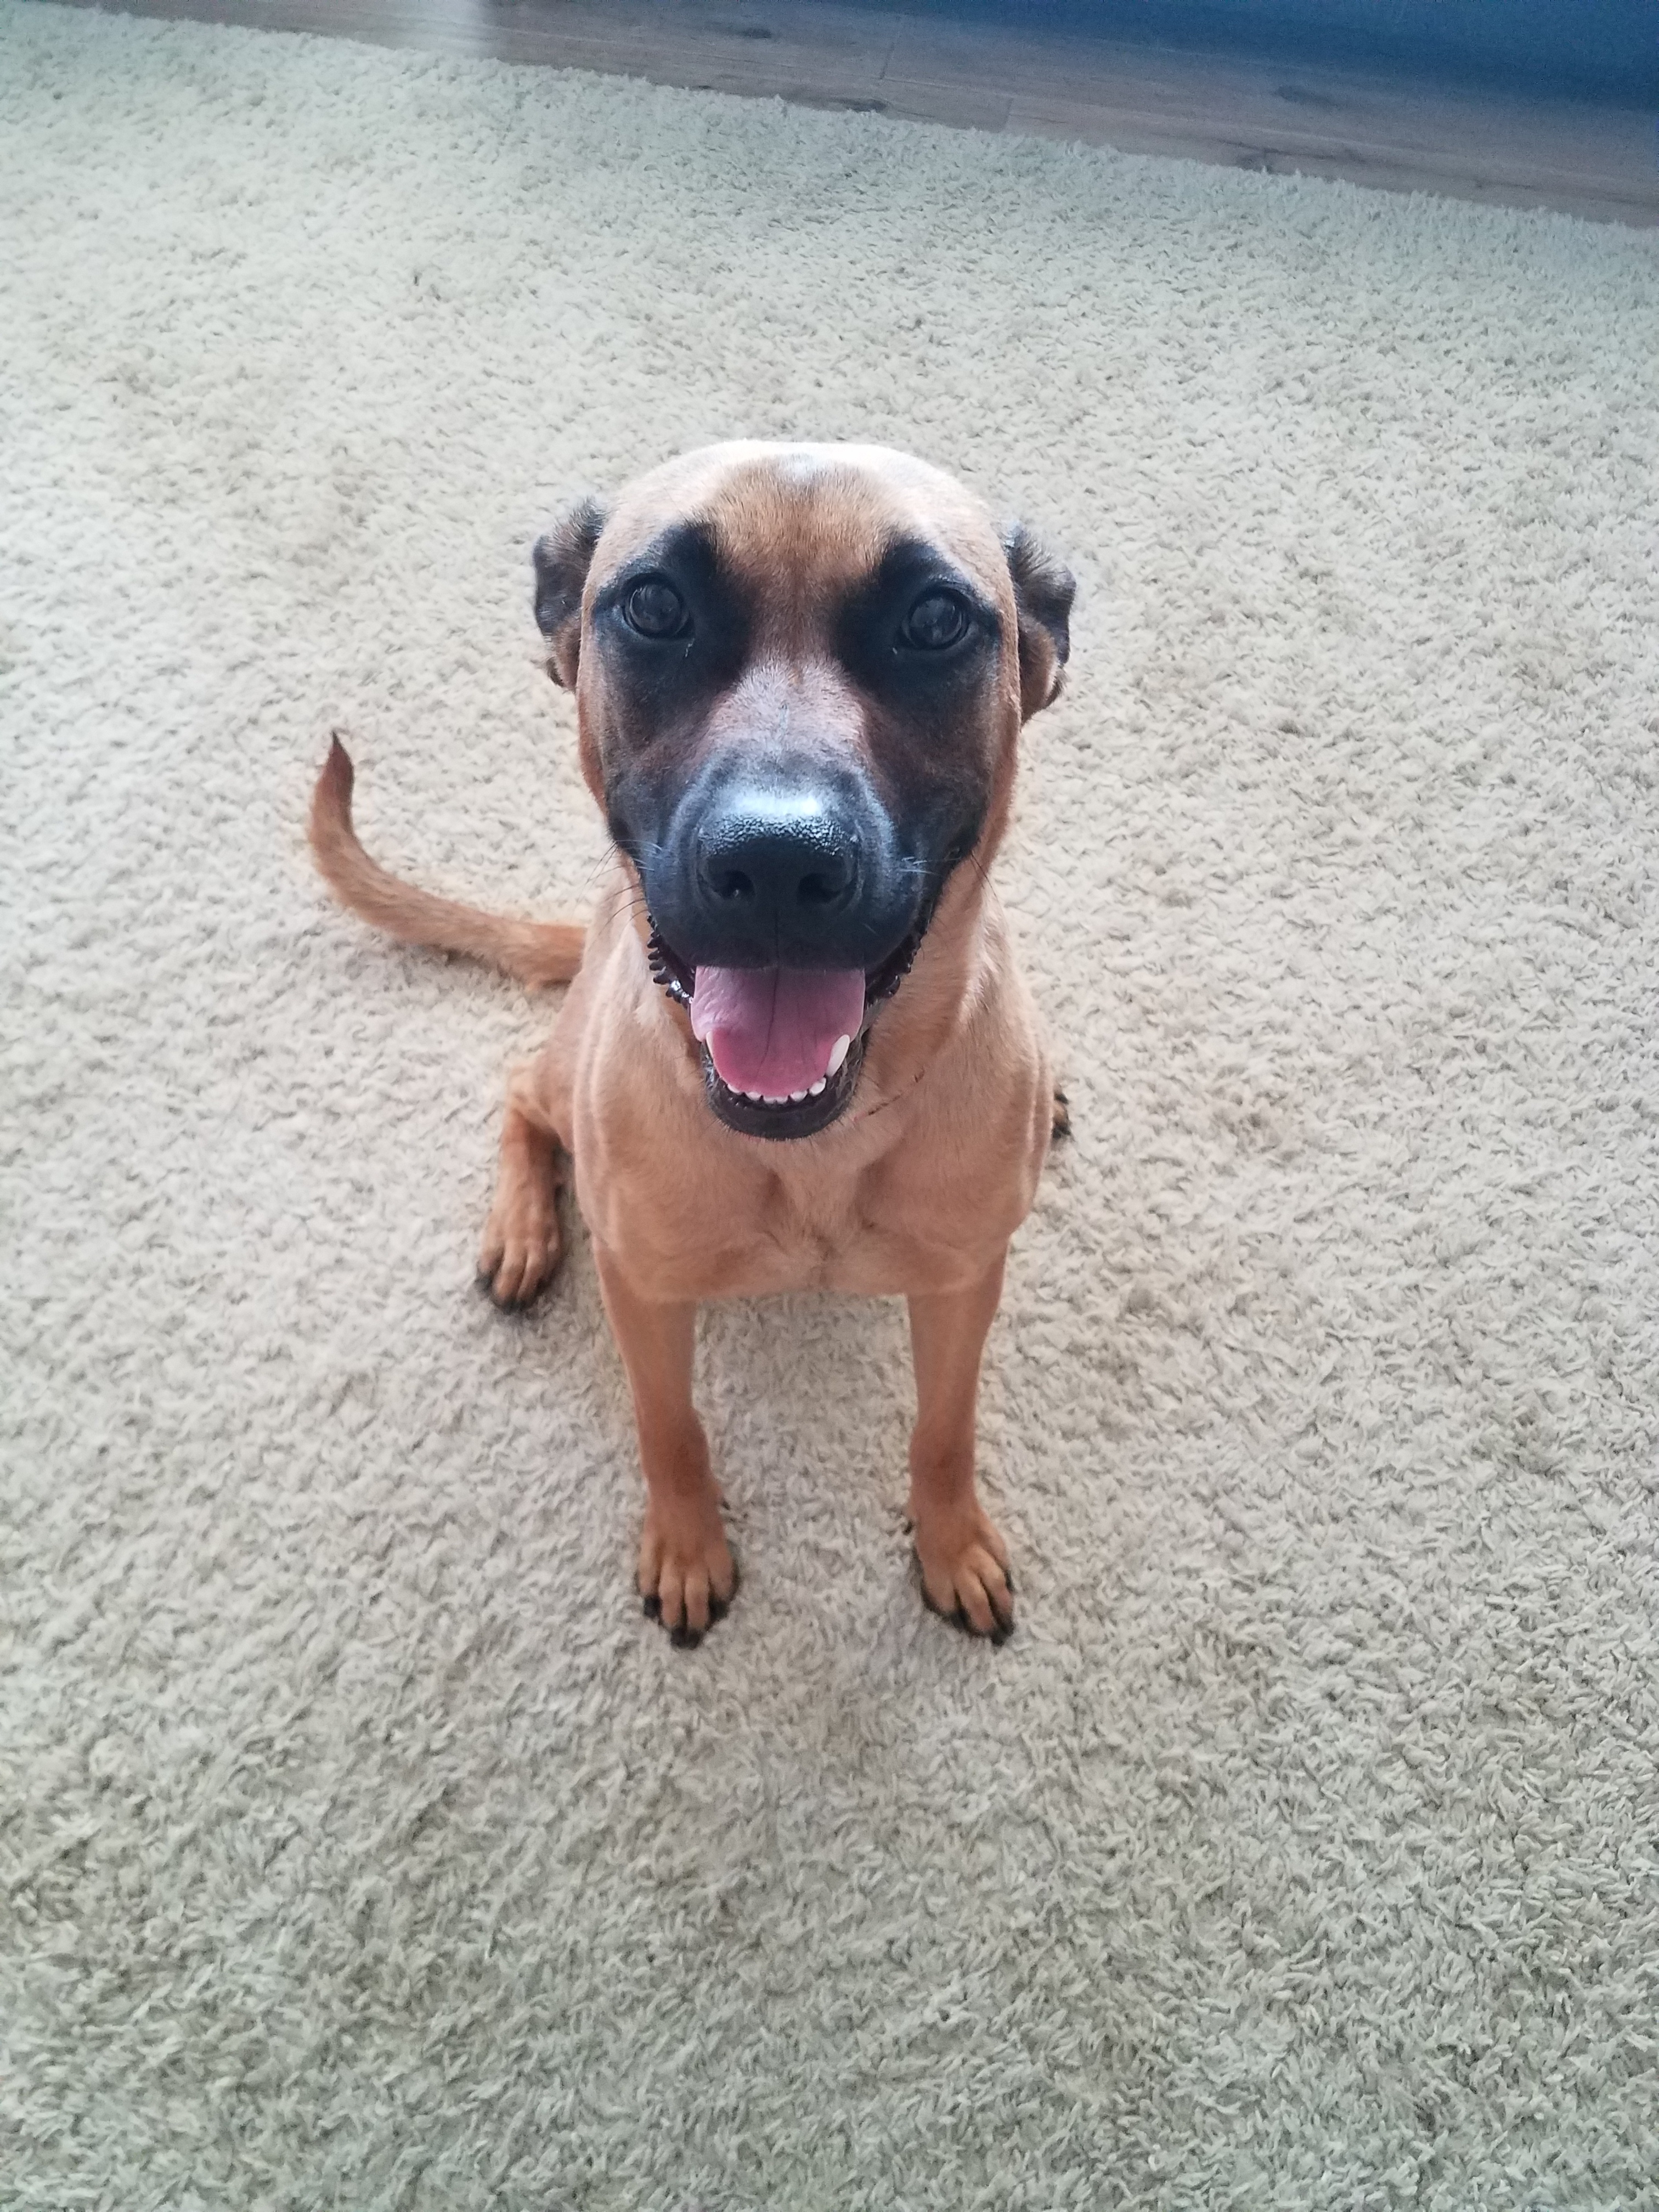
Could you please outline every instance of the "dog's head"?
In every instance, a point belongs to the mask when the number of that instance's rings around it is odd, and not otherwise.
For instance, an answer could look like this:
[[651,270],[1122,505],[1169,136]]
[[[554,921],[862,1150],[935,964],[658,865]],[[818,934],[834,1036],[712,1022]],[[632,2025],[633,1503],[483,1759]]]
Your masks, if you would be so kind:
[[743,444],[694,453],[638,480],[608,512],[592,501],[574,508],[536,547],[536,611],[556,681],[577,690],[583,770],[644,892],[659,981],[690,1007],[714,1113],[743,1133],[780,1138],[814,1133],[838,1118],[855,1091],[870,1018],[908,969],[955,870],[990,857],[1006,823],[1020,723],[1057,696],[1067,653],[1073,580],[1018,528],[1000,535],[981,504],[947,476],[913,458],[876,447]]

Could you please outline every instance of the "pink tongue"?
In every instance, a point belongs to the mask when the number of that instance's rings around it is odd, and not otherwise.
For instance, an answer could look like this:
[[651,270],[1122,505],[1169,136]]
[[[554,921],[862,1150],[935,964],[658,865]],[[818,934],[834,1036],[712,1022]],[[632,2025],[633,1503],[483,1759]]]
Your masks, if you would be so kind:
[[716,1071],[729,1088],[776,1098],[811,1089],[828,1071],[830,1057],[840,1038],[855,1035],[864,1018],[865,980],[863,970],[738,969],[701,967],[696,973],[690,1013],[694,1035],[708,1042]]

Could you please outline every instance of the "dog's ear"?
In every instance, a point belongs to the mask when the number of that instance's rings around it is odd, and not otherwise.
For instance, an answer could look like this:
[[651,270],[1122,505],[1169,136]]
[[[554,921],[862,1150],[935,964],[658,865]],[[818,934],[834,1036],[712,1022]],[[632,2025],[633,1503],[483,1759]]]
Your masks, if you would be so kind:
[[535,575],[534,618],[549,644],[548,672],[562,688],[573,689],[576,682],[580,638],[582,599],[587,574],[607,515],[598,501],[589,496],[573,505],[534,546],[532,556]]
[[1060,693],[1069,652],[1069,618],[1075,592],[1075,580],[1069,570],[1052,557],[1024,526],[1013,525],[1005,532],[1003,540],[1017,603],[1023,720],[1051,704]]

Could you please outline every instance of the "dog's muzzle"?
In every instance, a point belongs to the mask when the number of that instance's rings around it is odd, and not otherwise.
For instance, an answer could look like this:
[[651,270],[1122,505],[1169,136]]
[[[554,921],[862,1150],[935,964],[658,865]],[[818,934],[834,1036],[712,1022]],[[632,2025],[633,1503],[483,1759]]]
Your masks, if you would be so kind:
[[641,872],[653,929],[653,964],[659,981],[687,1006],[703,1054],[710,1105],[721,1120],[746,1134],[782,1138],[817,1133],[841,1115],[856,1088],[872,1009],[896,984],[921,939],[918,892],[926,873],[902,856],[885,811],[860,773],[810,760],[773,761],[759,769],[716,763],[678,803],[664,836],[647,845]]

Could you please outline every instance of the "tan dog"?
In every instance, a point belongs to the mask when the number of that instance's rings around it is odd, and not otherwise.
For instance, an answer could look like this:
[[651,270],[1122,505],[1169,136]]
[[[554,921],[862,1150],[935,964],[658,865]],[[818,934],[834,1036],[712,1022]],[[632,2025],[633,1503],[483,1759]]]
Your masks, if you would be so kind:
[[1040,1031],[985,874],[1007,823],[1020,723],[1058,693],[1073,583],[1018,529],[1000,538],[978,500],[924,463],[883,448],[731,444],[692,453],[637,480],[608,512],[585,502],[536,547],[537,611],[555,682],[576,690],[581,767],[615,840],[614,876],[591,927],[509,922],[410,890],[368,860],[351,830],[352,765],[337,739],[315,793],[310,836],[320,869],[346,905],[402,939],[472,953],[532,982],[572,982],[549,1043],[512,1076],[480,1270],[501,1305],[524,1304],[545,1285],[561,1255],[556,1193],[572,1166],[609,1316],[632,1387],[647,1497],[637,1575],[647,1611],[694,1642],[732,1597],[737,1577],[690,1384],[699,1300],[817,1289],[908,1298],[919,1410],[909,1454],[908,1509],[927,1601],[982,1635],[1006,1633],[1013,1613],[1007,1550],[975,1489],[975,1402],[982,1346],[999,1299],[1008,1242],[1030,1206],[1056,1109]]

